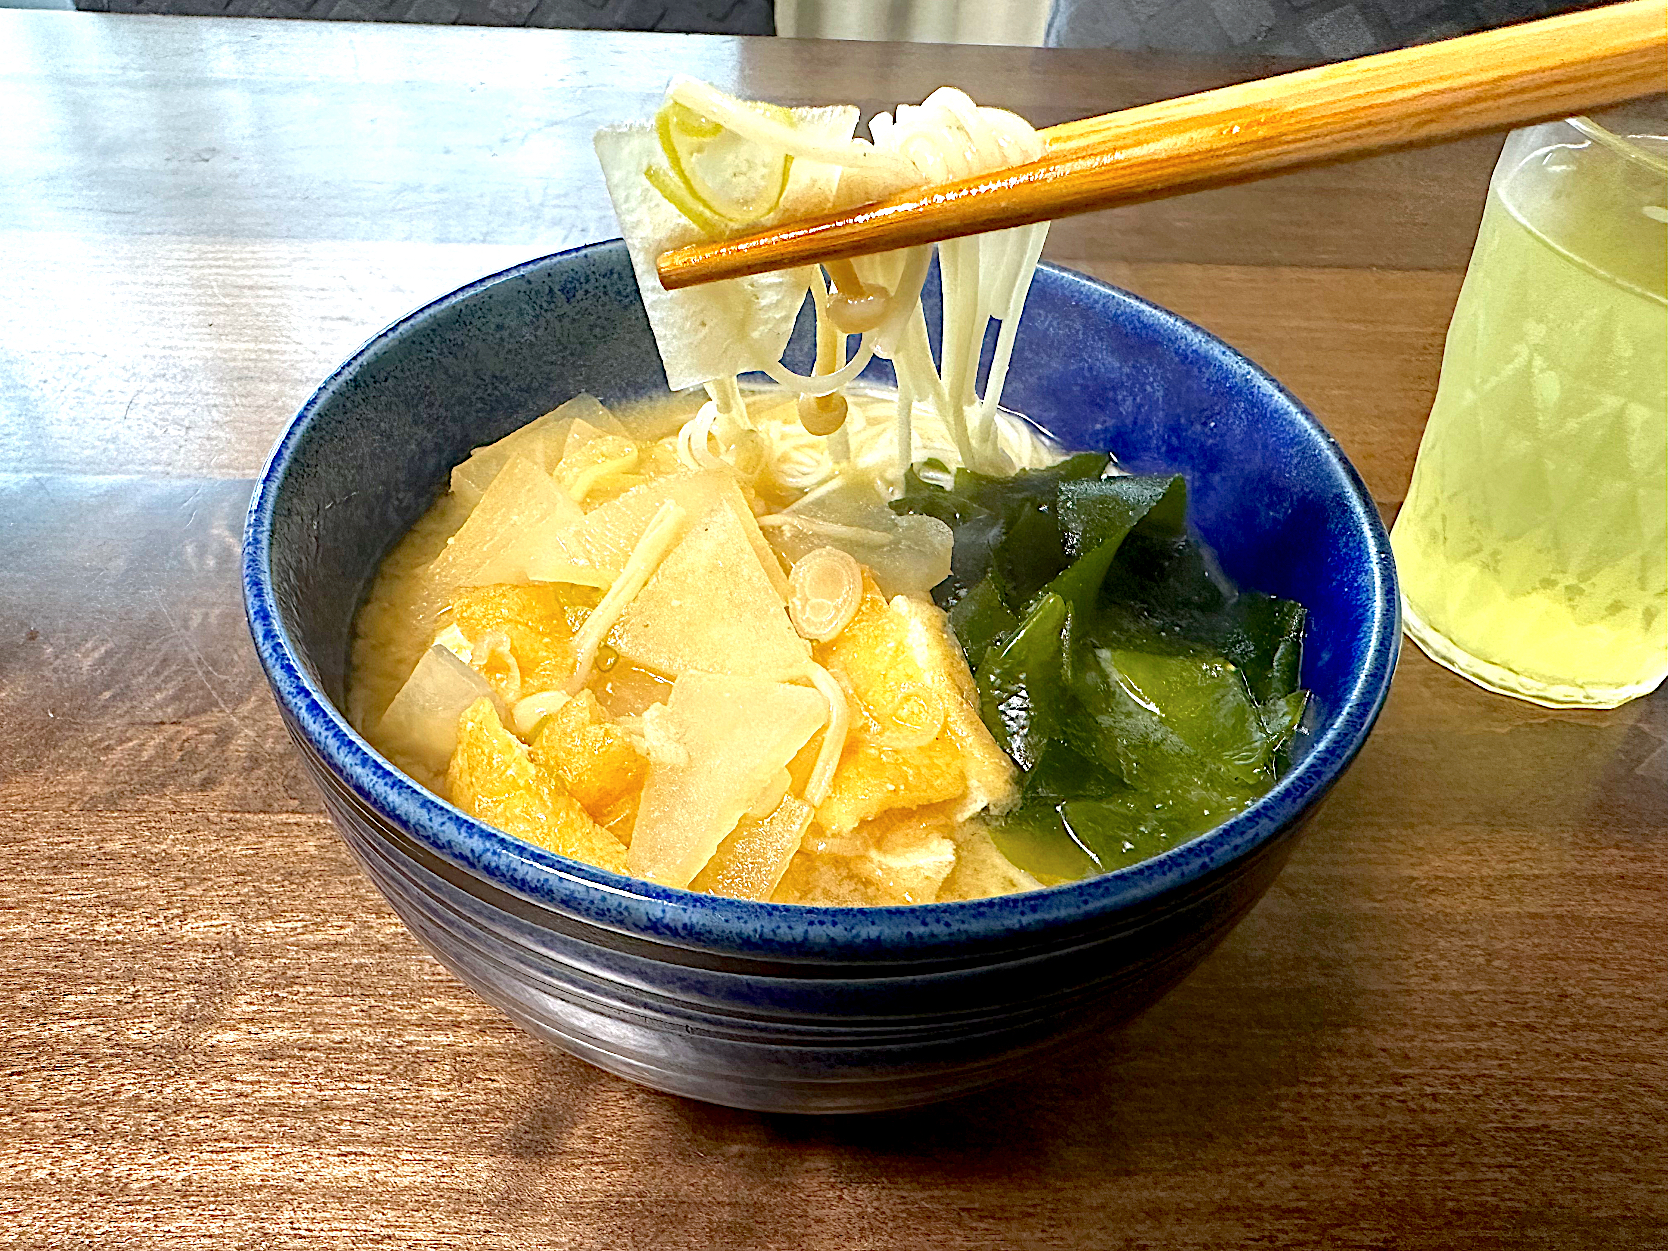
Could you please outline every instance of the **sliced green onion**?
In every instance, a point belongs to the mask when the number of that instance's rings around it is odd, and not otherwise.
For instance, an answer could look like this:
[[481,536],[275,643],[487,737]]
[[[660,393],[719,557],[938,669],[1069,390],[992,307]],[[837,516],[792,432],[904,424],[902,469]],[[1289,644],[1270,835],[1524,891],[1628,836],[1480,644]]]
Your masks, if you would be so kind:
[[648,166],[643,172],[644,179],[705,236],[712,237],[722,236],[728,232],[729,224],[701,203],[692,191],[662,166]]
[[676,128],[692,139],[709,140],[717,138],[723,133],[724,128],[722,123],[706,117],[686,105],[673,101],[663,108]]
[[[785,195],[791,173],[793,156],[783,153],[780,177],[774,188],[751,203],[736,202],[709,186],[689,164],[700,147],[724,135],[726,127],[675,101],[663,106],[654,117],[657,139],[666,163],[665,171],[656,166],[645,171],[646,180],[683,215],[707,235],[725,234],[726,229],[758,222],[776,210]],[[772,113],[780,113],[791,125],[791,113],[777,106],[770,106]]]

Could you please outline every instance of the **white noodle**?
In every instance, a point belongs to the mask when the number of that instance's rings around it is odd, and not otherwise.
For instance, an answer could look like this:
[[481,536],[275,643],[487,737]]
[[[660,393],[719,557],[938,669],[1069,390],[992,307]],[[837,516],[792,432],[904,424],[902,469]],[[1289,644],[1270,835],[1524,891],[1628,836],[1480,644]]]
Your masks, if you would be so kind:
[[1029,290],[1047,231],[1047,223],[1022,228],[1031,234],[1024,242],[1016,273],[1011,281],[1009,303],[1000,316],[1001,322],[997,345],[980,411],[980,424],[988,427],[990,417],[996,409],[1005,382],[1021,312]]
[[711,442],[716,438],[713,428],[719,414],[716,404],[709,403],[702,406],[696,416],[684,424],[678,434],[678,451],[680,462],[687,468],[697,471],[729,467],[711,448]]
[[747,411],[734,375],[729,375],[708,382],[705,387],[721,415],[743,427],[751,427]]
[[844,690],[829,672],[821,666],[813,663],[808,666],[808,676],[829,703],[829,719],[815,765],[805,787],[804,800],[815,808],[828,797],[850,728],[851,714]]
[[910,465],[912,453],[912,416],[913,400],[907,388],[902,385],[900,379],[896,407],[895,427],[896,433],[896,453],[895,472],[901,482]]
[[627,472],[636,465],[640,453],[635,447],[618,457],[588,467],[577,474],[568,490],[570,497],[577,503],[583,504],[590,491],[606,478],[617,473]]
[[909,318],[920,307],[920,294],[929,271],[932,253],[930,245],[908,249],[892,298],[893,308],[876,332],[877,354],[891,360],[899,334],[905,331]]
[[[1000,419],[1000,400],[1011,362],[1018,322],[1047,231],[1047,223],[940,243],[942,367],[935,365],[919,299],[933,252],[930,245],[853,261],[863,290],[842,291],[843,302],[881,300],[878,310],[864,305],[863,320],[871,324],[850,361],[838,362],[845,338],[836,329],[829,294],[814,266],[806,278],[818,327],[819,367],[830,372],[800,376],[776,361],[764,367],[769,377],[789,392],[821,397],[843,390],[877,357],[893,362],[898,384],[892,435],[879,463],[868,426],[799,439],[784,428],[775,430],[760,460],[778,484],[789,489],[808,489],[849,468],[879,469],[895,483],[923,448],[914,428],[918,406],[928,405],[950,436],[955,461],[983,472],[1004,472],[1034,459],[1014,442],[1021,432]],[[670,97],[769,151],[890,177],[911,169],[915,185],[932,185],[1039,157],[1045,146],[1028,122],[1004,110],[979,107],[959,89],[939,88],[918,105],[901,105],[870,120],[870,141],[814,142],[770,113],[691,79],[675,82]],[[736,456],[746,439],[724,437],[725,423],[704,410],[679,436],[680,460],[705,469]],[[996,344],[983,396],[976,387],[986,328],[997,321]],[[833,334],[841,347],[827,360],[827,343]]]
[[894,155],[877,150],[871,144],[855,139],[846,144],[817,143],[794,127],[786,125],[698,80],[683,78],[674,82],[669,93],[673,100],[722,125],[728,130],[765,148],[786,153],[798,158],[849,168],[875,169],[888,173],[905,173],[903,165]]
[[[874,480],[882,498],[899,488],[908,465],[930,457],[957,464],[961,456],[948,426],[931,400],[910,398],[910,455],[900,466],[897,441],[897,397],[868,390],[849,392],[847,426],[851,450],[850,463],[837,467],[829,454],[828,440],[810,434],[783,408],[765,423],[761,437],[769,449],[770,462],[760,473],[799,498],[786,512],[796,514],[827,492],[849,486],[852,476]],[[1043,468],[1058,461],[1064,454],[1018,415],[999,409],[993,415],[994,445],[998,462],[1011,468]]]
[[875,355],[874,332],[863,334],[859,352],[842,368],[826,375],[802,375],[794,373],[778,362],[769,363],[764,366],[764,371],[783,388],[798,393],[820,396],[831,394],[855,378]]
[[832,461],[836,464],[845,464],[851,460],[851,452],[849,432],[846,426],[843,422],[840,427],[827,436],[829,454]]
[[576,696],[588,682],[598,649],[620,616],[646,584],[666,555],[681,536],[687,512],[676,503],[668,501],[661,505],[638,541],[620,574],[614,581],[602,600],[585,620],[575,638],[575,672],[563,687],[567,694]]

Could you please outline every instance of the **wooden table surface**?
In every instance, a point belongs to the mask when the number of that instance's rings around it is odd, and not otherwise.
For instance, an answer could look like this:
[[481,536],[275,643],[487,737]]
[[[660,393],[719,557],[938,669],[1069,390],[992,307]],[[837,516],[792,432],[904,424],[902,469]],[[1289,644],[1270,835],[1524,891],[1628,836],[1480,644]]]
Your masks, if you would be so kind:
[[[912,100],[947,82],[1043,124],[1262,73],[1261,63],[1072,52],[0,11],[0,1247],[1094,1248],[1151,1247],[1668,1247],[1668,799],[1668,690],[1614,712],[1551,712],[1483,694],[1408,650],[1378,730],[1264,903],[1191,978],[1136,1025],[1069,1062],[998,1091],[900,1115],[818,1120],[735,1112],[655,1094],[539,1048],[427,957],[348,859],[286,740],[246,638],[236,574],[249,479],[312,386],[371,332],[419,303],[512,262],[615,233],[588,140],[597,125],[643,113],[675,70],[783,102]],[[1058,224],[1048,255],[1136,290],[1210,327],[1284,380],[1338,436],[1390,517],[1405,488],[1498,137]]]

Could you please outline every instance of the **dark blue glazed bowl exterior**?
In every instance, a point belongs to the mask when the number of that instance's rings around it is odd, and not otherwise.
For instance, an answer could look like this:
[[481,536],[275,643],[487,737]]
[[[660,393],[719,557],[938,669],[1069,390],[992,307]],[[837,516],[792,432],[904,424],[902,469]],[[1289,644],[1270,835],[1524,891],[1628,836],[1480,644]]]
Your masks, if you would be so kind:
[[1264,799],[1213,832],[1137,866],[1072,885],[981,901],[884,909],[833,909],[752,903],[658,887],[565,859],[497,832],[416,785],[373,751],[340,714],[352,618],[381,556],[430,504],[451,466],[468,452],[584,390],[616,403],[664,393],[664,379],[623,245],[614,241],[528,262],[442,298],[377,335],[318,389],[283,435],[254,491],[244,543],[244,591],[252,635],[281,712],[348,845],[413,932],[456,974],[535,1035],[613,1072],[663,1090],[737,1107],[790,1111],[859,1111],[918,1104],[1007,1079],[1052,1051],[1131,1019],[1180,981],[1254,905],[1289,856],[1299,830],[1360,749],[1387,695],[1399,643],[1397,593],[1388,538],[1366,489],[1333,440],[1284,389],[1225,344],[1175,315],[1078,274],[1043,266],[1031,291],[1004,400],[1074,448],[1111,449],[1128,469],[1185,472],[1196,526],[1238,583],[1300,600],[1311,609],[1302,678],[1316,698],[1293,768]]

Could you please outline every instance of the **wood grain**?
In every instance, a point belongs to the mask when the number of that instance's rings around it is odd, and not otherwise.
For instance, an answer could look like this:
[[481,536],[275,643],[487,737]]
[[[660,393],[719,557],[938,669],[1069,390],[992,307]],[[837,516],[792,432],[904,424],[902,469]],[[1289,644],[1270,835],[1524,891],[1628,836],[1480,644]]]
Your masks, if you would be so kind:
[[1668,39],[1668,0],[1631,1],[1284,74],[1045,128],[1046,152],[1036,161],[909,191],[841,212],[665,252],[657,262],[659,278],[668,289],[921,245],[1228,185],[1307,166],[1588,111],[1660,90]]
[[[1384,719],[1269,896],[1195,975],[1133,1027],[1021,1085],[913,1113],[825,1122],[731,1112],[658,1096],[536,1046],[429,960],[357,870],[330,829],[276,718],[241,622],[235,557],[249,481],[296,403],[358,341],[409,307],[504,263],[613,232],[586,152],[589,126],[652,98],[678,63],[734,89],[791,101],[919,98],[943,80],[1047,122],[1255,76],[1257,63],[867,44],[859,67],[840,44],[0,12],[0,118],[0,221],[0,268],[10,300],[0,353],[0,1248],[561,1248],[582,1251],[987,1248],[1658,1248],[1668,1241],[1668,909],[1668,698],[1662,693],[1613,712],[1556,713],[1485,695],[1414,654],[1404,656]],[[1249,352],[1316,408],[1391,512],[1404,489],[1495,145],[1478,141],[1078,220],[1054,232],[1052,256],[1175,307]]]

